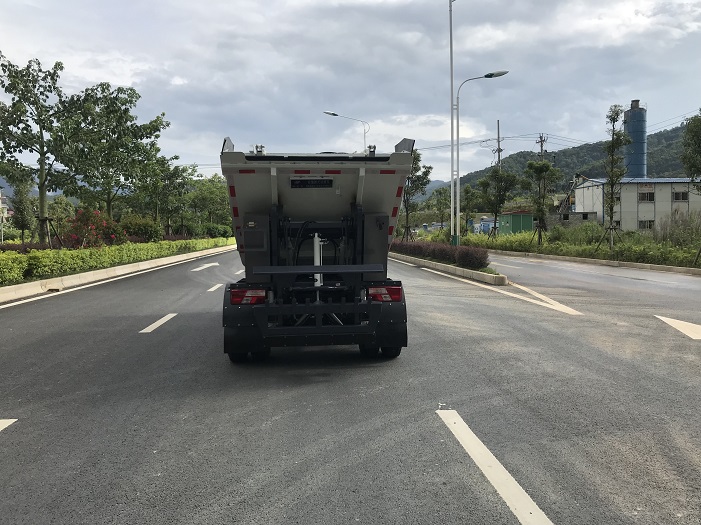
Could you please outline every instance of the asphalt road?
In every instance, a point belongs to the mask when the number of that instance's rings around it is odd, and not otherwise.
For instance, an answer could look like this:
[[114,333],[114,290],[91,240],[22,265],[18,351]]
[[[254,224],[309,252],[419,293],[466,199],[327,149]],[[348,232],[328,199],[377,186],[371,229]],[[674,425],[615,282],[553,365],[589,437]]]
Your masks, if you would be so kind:
[[355,347],[275,349],[266,364],[232,365],[222,351],[221,307],[223,287],[242,267],[235,251],[0,309],[0,524],[265,523],[477,524],[701,524],[701,343],[690,324],[701,324],[701,278],[647,271],[492,256],[492,262],[516,284],[493,288],[390,261],[390,276],[404,281],[409,311],[409,346],[397,360],[364,360]]

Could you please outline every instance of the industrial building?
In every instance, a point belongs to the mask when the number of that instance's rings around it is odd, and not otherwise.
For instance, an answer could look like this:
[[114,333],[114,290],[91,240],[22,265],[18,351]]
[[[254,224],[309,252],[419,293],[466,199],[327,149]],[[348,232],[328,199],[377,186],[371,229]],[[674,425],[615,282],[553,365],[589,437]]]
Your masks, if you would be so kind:
[[[647,178],[647,151],[646,108],[640,105],[640,100],[632,100],[630,108],[624,112],[624,130],[631,139],[631,143],[624,148],[624,164],[627,168],[626,175],[620,186],[620,198],[616,204],[614,214],[614,224],[624,231],[652,229],[664,219],[675,214],[687,214],[692,211],[701,210],[701,195],[694,192],[694,187],[689,178]],[[576,182],[574,191],[575,199],[574,212],[581,214],[594,214],[597,221],[604,224],[608,224],[607,212],[604,205],[604,199],[606,179],[583,179]]]
[[[652,229],[665,218],[678,213],[688,214],[690,211],[701,210],[701,195],[695,192],[689,178],[624,178],[620,186],[620,200],[616,204],[614,215],[614,224],[624,231]],[[575,212],[580,213],[596,213],[596,219],[601,223],[608,224],[608,219],[604,204],[605,179],[587,179],[575,187]]]

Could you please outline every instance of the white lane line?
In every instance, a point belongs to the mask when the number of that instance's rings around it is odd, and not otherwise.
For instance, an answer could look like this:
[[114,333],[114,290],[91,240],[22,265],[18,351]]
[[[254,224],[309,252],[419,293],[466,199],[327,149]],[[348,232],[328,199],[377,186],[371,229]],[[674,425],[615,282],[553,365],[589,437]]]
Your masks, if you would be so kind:
[[17,419],[0,419],[0,431],[1,431],[13,424],[13,423],[17,421]]
[[241,275],[240,274],[244,273],[245,270],[243,269],[241,270],[240,270],[234,273],[237,275]]
[[520,523],[524,525],[552,525],[551,521],[489,450],[472,431],[458,413],[453,410],[437,410],[436,412],[508,506]]
[[539,301],[534,299],[496,288],[492,286],[479,283],[427,268],[420,268],[423,270],[463,282],[474,286],[479,287],[498,293],[534,304],[548,308],[571,315],[583,315],[582,313],[559,303],[551,299],[546,302]]
[[215,285],[206,291],[210,292],[215,291],[220,288],[224,286],[224,284],[219,284]]
[[414,264],[403,261],[397,260],[398,259],[388,258],[392,261],[395,262],[409,266],[416,267],[416,265]]
[[193,272],[197,272],[213,266],[219,266],[219,263],[207,263],[197,268],[190,270]]
[[654,316],[663,321],[678,330],[692,339],[697,340],[701,340],[701,325],[691,323],[670,318],[669,318],[656,315]]
[[511,268],[519,269],[522,267],[518,266],[515,266],[501,263],[492,261],[491,264],[498,266],[501,266]]
[[177,315],[177,313],[171,313],[166,315],[162,318],[147,327],[138,333],[149,333],[153,331]]

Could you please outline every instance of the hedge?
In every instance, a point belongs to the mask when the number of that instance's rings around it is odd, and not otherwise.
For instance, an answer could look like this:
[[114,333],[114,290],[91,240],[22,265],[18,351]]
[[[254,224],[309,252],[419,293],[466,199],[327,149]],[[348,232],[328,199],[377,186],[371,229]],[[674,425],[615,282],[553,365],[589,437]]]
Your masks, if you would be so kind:
[[402,254],[422,258],[428,258],[440,262],[451,264],[455,264],[461,267],[473,270],[480,270],[487,267],[489,263],[488,252],[485,248],[470,246],[454,246],[438,242],[428,242],[422,241],[412,242],[394,241],[391,247],[391,251]]
[[28,265],[27,256],[13,251],[6,252],[0,252],[0,284],[14,284],[22,282]]
[[39,279],[44,279],[105,268],[202,250],[232,244],[234,239],[218,238],[214,239],[196,239],[177,241],[163,241],[151,243],[130,243],[119,245],[71,250],[31,250],[26,254],[11,252],[0,252],[0,286],[14,284]]

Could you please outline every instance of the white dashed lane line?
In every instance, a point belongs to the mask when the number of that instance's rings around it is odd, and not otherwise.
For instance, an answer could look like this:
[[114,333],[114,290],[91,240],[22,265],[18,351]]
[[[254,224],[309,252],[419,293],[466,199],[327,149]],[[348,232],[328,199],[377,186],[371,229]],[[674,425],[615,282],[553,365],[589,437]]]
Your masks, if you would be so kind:
[[150,333],[177,315],[177,313],[171,313],[166,315],[162,318],[140,331],[139,333]]
[[237,275],[239,275],[242,274],[245,270],[243,269],[241,270],[240,270],[234,273]]
[[17,419],[0,419],[0,431],[1,431],[8,427],[17,421]]
[[553,525],[551,521],[530,497],[520,485],[472,431],[458,413],[454,410],[437,410],[436,412],[456,438],[474,462],[505,502],[522,525]]
[[218,284],[211,287],[211,288],[206,291],[210,292],[215,291],[220,288],[224,286],[224,284]]

